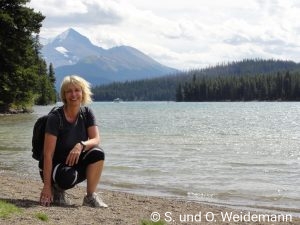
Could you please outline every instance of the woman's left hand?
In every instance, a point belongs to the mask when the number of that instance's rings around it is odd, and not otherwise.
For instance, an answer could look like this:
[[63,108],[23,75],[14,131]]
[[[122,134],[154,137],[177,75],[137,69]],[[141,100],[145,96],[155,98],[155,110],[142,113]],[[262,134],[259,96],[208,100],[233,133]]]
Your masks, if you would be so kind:
[[72,166],[78,163],[79,158],[82,150],[80,149],[82,148],[80,144],[76,144],[70,152],[66,160],[65,164],[69,166]]

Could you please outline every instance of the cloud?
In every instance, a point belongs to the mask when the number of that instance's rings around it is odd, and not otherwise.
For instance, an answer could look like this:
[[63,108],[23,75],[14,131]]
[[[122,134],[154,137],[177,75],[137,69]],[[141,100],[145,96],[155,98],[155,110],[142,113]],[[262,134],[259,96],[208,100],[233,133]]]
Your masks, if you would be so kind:
[[71,27],[88,37],[93,43],[105,48],[109,48],[119,45],[127,45],[137,48],[165,65],[181,69],[200,67],[207,65],[253,57],[258,58],[274,58],[300,60],[299,48],[300,38],[300,26],[297,21],[300,14],[300,4],[292,0],[248,0],[247,2],[238,0],[225,0],[221,1],[211,0],[191,0],[187,1],[179,0],[150,1],[142,0],[74,0],[70,1],[48,0],[31,0],[31,5],[47,16],[41,32],[41,36],[54,36]]
[[46,16],[45,25],[48,26],[62,26],[66,25],[70,27],[74,25],[91,26],[102,24],[117,24],[122,22],[123,18],[122,11],[119,5],[115,1],[111,0],[102,1],[90,0],[74,0],[70,1],[50,0],[33,0],[31,4],[40,10],[40,11],[45,12]]

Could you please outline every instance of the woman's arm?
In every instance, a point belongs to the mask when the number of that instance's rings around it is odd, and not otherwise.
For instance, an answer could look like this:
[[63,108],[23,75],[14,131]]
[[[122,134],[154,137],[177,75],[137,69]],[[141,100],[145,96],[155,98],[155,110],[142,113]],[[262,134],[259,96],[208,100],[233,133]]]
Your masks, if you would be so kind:
[[96,126],[92,126],[88,128],[88,140],[82,140],[82,142],[85,146],[84,149],[81,143],[77,143],[70,152],[67,158],[65,163],[69,166],[72,166],[78,163],[80,155],[82,151],[86,151],[100,144],[100,137],[98,127]]
[[49,206],[51,201],[52,201],[52,196],[51,185],[52,179],[51,177],[53,164],[52,162],[56,144],[57,137],[51,134],[47,133],[45,134],[44,149],[44,154],[43,177],[44,185],[41,194],[40,200],[41,204],[45,206]]
[[86,151],[100,144],[100,136],[99,131],[97,126],[92,126],[88,128],[88,138],[89,136],[88,140],[83,140],[83,143],[86,147],[82,150]]

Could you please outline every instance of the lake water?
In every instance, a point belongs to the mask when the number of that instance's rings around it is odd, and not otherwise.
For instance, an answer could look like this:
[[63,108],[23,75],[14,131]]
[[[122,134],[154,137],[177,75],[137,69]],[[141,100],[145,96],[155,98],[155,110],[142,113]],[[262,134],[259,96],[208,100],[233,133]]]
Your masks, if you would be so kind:
[[[262,209],[271,209],[300,214],[300,102],[271,102],[199,103],[152,102],[124,102],[118,103],[98,102],[91,105],[97,117],[101,134],[102,146],[106,152],[106,162],[102,178],[102,186],[108,189],[117,190],[149,195],[171,196],[196,201],[233,206]],[[50,110],[52,106],[34,107],[35,113],[24,115],[8,115],[0,116],[0,169],[12,170],[27,174],[32,173],[33,177],[39,178],[36,161],[31,158],[31,142],[32,128],[36,119]]]

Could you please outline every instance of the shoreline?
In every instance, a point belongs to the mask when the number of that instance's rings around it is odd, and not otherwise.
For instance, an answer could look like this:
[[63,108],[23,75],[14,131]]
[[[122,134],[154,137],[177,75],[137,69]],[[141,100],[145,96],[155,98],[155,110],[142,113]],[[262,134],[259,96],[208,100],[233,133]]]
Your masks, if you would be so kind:
[[[74,206],[64,207],[55,206],[47,207],[40,206],[38,202],[40,192],[42,185],[41,181],[36,180],[26,175],[18,174],[12,171],[0,170],[0,199],[11,203],[21,208],[23,212],[12,215],[7,219],[0,218],[0,224],[12,225],[13,224],[27,225],[38,224],[73,224],[100,224],[111,225],[122,224],[139,225],[144,220],[157,219],[158,217],[167,224],[216,224],[214,225],[228,224],[241,225],[246,223],[251,224],[269,225],[276,224],[300,224],[300,218],[289,214],[288,212],[277,214],[270,212],[270,210],[262,210],[235,208],[173,198],[141,195],[117,191],[112,191],[107,189],[99,190],[104,201],[109,207],[106,209],[101,208],[97,209],[81,206],[83,197],[85,193],[85,187],[79,186],[66,191]],[[34,217],[37,212],[46,214],[49,218],[48,222],[44,222]]]

